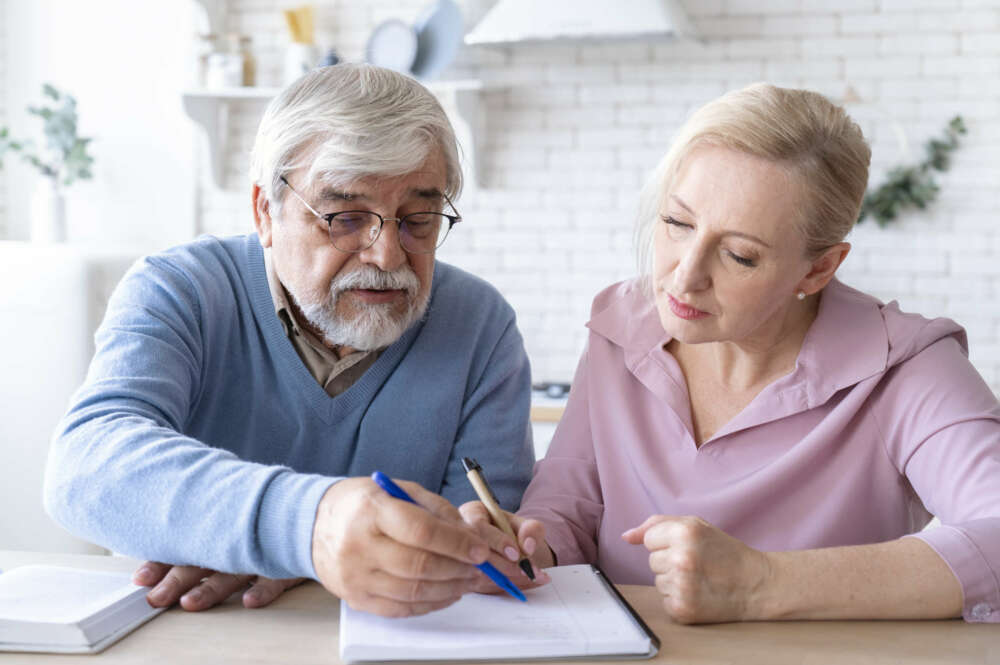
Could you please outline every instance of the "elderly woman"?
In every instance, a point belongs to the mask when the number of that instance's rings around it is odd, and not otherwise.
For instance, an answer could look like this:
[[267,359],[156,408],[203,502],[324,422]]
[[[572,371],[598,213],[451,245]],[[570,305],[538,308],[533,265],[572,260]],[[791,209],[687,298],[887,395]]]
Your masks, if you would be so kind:
[[[710,102],[691,118],[649,182],[638,231],[643,277],[609,287],[594,299],[589,338],[562,421],[513,521],[520,543],[536,567],[584,562],[599,564],[617,583],[656,584],[668,614],[680,623],[796,619],[963,618],[1000,622],[1000,404],[966,358],[965,331],[952,321],[905,313],[839,282],[834,275],[851,248],[844,240],[857,217],[868,178],[870,150],[854,121],[818,93],[757,84]],[[487,519],[479,504],[466,504],[462,511],[471,522]],[[920,531],[935,514],[945,526]],[[513,543],[495,537],[498,552]]]

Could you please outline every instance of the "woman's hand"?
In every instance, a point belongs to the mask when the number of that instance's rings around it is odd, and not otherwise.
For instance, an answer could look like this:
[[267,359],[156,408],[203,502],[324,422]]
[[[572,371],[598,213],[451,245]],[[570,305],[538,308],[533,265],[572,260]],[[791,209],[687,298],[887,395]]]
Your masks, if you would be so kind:
[[[480,535],[488,542],[492,551],[488,561],[520,588],[531,588],[543,585],[550,581],[549,576],[541,569],[554,566],[554,559],[551,550],[545,540],[544,526],[536,520],[522,518],[505,511],[508,520],[520,543],[521,549],[528,557],[536,578],[532,582],[518,565],[520,555],[515,542],[491,522],[490,516],[485,506],[480,501],[471,501],[462,505],[459,510],[464,520],[475,528]],[[480,583],[474,590],[480,593],[500,593],[500,589],[483,574]]]
[[242,596],[243,605],[249,609],[268,605],[286,590],[304,581],[304,578],[273,579],[251,575],[233,575],[193,566],[174,566],[149,560],[134,573],[133,581],[136,585],[154,587],[147,595],[148,603],[155,607],[168,607],[179,601],[182,608],[189,611],[197,611],[210,608],[225,601],[232,593],[246,589]]
[[672,620],[687,624],[753,620],[763,618],[762,597],[771,577],[771,565],[767,554],[750,547],[697,517],[676,517],[657,515],[650,517],[642,524],[623,533],[622,538],[628,543],[645,546],[650,552],[649,565],[655,576],[655,586],[662,595],[664,608]]

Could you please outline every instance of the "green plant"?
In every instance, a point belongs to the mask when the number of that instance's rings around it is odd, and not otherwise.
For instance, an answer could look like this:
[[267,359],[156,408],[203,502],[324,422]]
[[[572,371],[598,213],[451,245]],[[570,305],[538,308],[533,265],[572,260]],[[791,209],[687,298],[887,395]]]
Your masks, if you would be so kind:
[[958,137],[965,134],[967,130],[961,116],[956,116],[948,123],[943,138],[929,140],[925,145],[925,159],[916,165],[907,167],[901,166],[895,167],[889,172],[886,182],[865,194],[858,221],[863,221],[867,215],[873,216],[879,225],[883,227],[896,218],[901,210],[911,206],[923,209],[936,198],[939,188],[934,178],[933,170],[945,172],[950,166],[950,153],[958,147]]
[[45,176],[52,179],[56,185],[71,185],[75,180],[92,178],[91,165],[94,160],[86,150],[91,139],[78,136],[76,101],[72,96],[60,92],[50,84],[44,84],[42,93],[54,102],[54,106],[28,107],[27,112],[42,119],[46,148],[43,152],[37,151],[32,141],[16,141],[10,138],[8,127],[0,127],[0,169],[5,153],[9,151],[20,152],[24,160],[32,164]]

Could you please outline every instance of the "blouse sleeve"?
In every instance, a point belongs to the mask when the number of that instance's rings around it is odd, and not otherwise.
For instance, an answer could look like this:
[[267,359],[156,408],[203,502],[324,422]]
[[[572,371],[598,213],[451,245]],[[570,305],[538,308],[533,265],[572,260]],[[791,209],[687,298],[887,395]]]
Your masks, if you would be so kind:
[[958,342],[951,337],[940,340],[892,370],[884,391],[878,396],[874,412],[885,437],[887,452],[901,473],[905,475],[927,510],[939,518],[943,526],[912,534],[932,547],[953,571],[963,590],[963,617],[969,622],[1000,622],[1000,403],[965,356]]
[[547,542],[557,557],[559,565],[597,562],[597,535],[604,509],[589,420],[588,350],[585,349],[579,363],[565,410],[544,459],[535,464],[532,480],[524,495],[518,515],[536,519],[544,523]]

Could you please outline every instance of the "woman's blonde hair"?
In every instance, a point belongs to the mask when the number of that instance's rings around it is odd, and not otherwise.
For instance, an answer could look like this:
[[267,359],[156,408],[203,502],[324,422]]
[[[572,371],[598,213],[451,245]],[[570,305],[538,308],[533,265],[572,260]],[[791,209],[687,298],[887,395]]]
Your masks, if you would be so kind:
[[803,187],[802,202],[796,225],[805,238],[807,255],[813,257],[844,239],[857,219],[867,184],[870,150],[859,127],[843,109],[814,91],[781,88],[770,84],[758,83],[726,94],[697,110],[675,136],[672,146],[646,182],[641,195],[636,237],[640,274],[647,277],[651,274],[653,237],[663,200],[684,160],[695,147],[703,145],[721,146],[768,160],[787,168],[789,175]]

